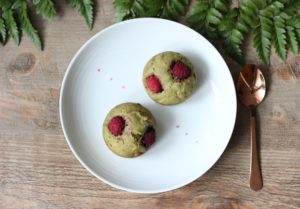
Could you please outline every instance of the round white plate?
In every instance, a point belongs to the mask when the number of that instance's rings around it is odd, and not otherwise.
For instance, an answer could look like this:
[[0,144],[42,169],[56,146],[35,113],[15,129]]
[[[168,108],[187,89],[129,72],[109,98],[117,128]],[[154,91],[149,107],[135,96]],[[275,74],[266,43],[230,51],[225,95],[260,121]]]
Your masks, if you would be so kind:
[[[69,65],[62,84],[60,99],[60,117],[64,133],[71,150],[84,167],[104,182],[123,190],[142,193],[154,193],[172,190],[183,186],[193,181],[205,173],[219,158],[228,144],[234,126],[236,114],[236,98],[234,86],[228,67],[216,49],[204,38],[196,32],[181,24],[166,20],[151,18],[142,18],[123,22],[113,25],[98,33],[82,46],[76,54]],[[112,153],[106,146],[102,136],[102,125],[106,115],[115,105],[124,102],[135,102],[140,103],[149,109],[155,117],[158,123],[156,143],[142,156],[131,159],[122,158]],[[195,67],[198,81],[194,94],[187,100],[179,105],[171,106],[162,106],[152,101],[145,92],[142,81],[143,66],[153,55],[164,51],[174,51],[182,53],[191,60]]]

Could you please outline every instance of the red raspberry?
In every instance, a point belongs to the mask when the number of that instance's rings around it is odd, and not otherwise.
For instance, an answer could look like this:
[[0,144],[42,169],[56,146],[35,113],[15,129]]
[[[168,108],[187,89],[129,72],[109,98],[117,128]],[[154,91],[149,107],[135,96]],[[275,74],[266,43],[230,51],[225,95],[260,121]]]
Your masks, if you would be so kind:
[[187,65],[182,62],[178,60],[174,62],[171,66],[171,73],[173,77],[177,80],[183,80],[187,78],[191,75],[191,71]]
[[121,135],[122,134],[125,127],[125,119],[124,121],[123,117],[119,116],[114,116],[116,117],[113,117],[110,121],[108,125],[108,127],[111,133],[115,136]]
[[146,80],[146,85],[149,90],[154,93],[159,93],[163,91],[163,89],[160,81],[158,77],[154,75],[151,75],[147,77]]
[[152,127],[148,127],[143,136],[142,140],[142,144],[147,148],[152,145],[155,141],[156,137],[155,129]]

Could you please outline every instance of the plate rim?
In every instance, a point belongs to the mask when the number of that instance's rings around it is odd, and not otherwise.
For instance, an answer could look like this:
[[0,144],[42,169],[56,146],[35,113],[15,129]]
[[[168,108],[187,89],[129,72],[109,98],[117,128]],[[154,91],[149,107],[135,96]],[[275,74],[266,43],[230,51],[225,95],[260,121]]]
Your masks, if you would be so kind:
[[[146,17],[144,18],[139,18],[127,20],[110,25],[103,29],[99,31],[87,40],[77,51],[73,56],[65,71],[61,86],[59,100],[59,112],[60,122],[65,138],[70,149],[73,154],[83,167],[87,170],[94,176],[98,179],[107,184],[115,188],[125,191],[134,193],[147,194],[152,194],[166,192],[174,190],[185,186],[193,182],[202,176],[212,168],[220,158],[223,154],[227,147],[229,143],[233,133],[236,121],[237,111],[237,101],[234,82],[233,78],[228,66],[223,57],[213,45],[204,37],[199,33],[185,25],[177,22],[165,19],[159,18]],[[164,189],[147,190],[143,190],[133,189],[118,185],[104,178],[99,175],[82,160],[75,150],[67,133],[64,122],[63,110],[63,98],[65,86],[71,70],[75,62],[83,50],[95,39],[103,33],[114,28],[120,26],[118,25],[130,24],[134,22],[141,22],[145,21],[151,21],[164,22],[177,25],[191,31],[191,32],[196,34],[205,40],[211,47],[215,49],[222,59],[223,63],[227,68],[226,70],[229,75],[231,79],[230,83],[234,91],[233,103],[234,105],[234,118],[233,123],[230,129],[230,135],[227,140],[226,145],[215,161],[206,171],[195,178],[191,179],[188,181],[180,184],[176,184],[176,186],[163,188]]]

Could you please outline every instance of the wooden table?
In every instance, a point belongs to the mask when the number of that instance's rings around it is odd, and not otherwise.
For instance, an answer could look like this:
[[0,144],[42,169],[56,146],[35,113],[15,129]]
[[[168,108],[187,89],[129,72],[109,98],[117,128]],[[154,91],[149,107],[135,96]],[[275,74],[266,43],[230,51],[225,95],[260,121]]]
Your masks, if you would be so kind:
[[[258,192],[250,191],[248,184],[250,148],[250,137],[248,117],[246,109],[239,104],[236,123],[232,138],[225,152],[215,165],[204,175],[192,183],[180,189],[166,193],[149,195],[129,193],[115,189],[99,181],[80,165],[71,152],[66,142],[60,125],[58,111],[58,101],[61,83],[64,73],[71,58],[81,45],[97,32],[113,23],[113,17],[114,11],[110,0],[102,0],[97,3],[97,14],[94,29],[89,31],[82,17],[74,10],[64,3],[59,3],[58,7],[59,15],[51,22],[34,17],[35,23],[42,35],[45,47],[43,52],[37,50],[28,38],[24,36],[20,47],[16,47],[11,39],[5,47],[0,46],[0,208],[6,209],[21,208],[93,208],[114,209],[127,208],[138,209],[143,208],[148,209],[165,208],[176,209],[191,208],[195,209],[220,208],[276,208],[281,209],[300,208],[300,62],[300,57],[290,57],[287,64],[282,63],[273,55],[271,70],[264,70],[268,84],[268,95],[257,111],[259,125],[262,172],[264,180],[264,188]],[[247,61],[260,65],[261,64],[252,47],[247,46]],[[225,56],[235,81],[241,68]],[[288,68],[298,68],[298,73],[291,73]]]

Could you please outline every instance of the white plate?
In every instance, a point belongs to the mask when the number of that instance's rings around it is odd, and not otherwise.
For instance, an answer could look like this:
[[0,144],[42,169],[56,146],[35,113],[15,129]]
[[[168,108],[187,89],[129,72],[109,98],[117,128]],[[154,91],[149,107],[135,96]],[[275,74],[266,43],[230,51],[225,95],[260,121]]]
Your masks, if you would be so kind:
[[[172,190],[183,186],[193,181],[205,173],[219,158],[228,144],[234,126],[236,114],[236,98],[234,86],[231,75],[225,62],[216,49],[202,36],[185,26],[168,20],[149,18],[142,18],[123,22],[113,25],[98,33],[82,46],[76,54],[69,65],[62,84],[60,99],[60,117],[65,136],[73,153],[85,168],[104,182],[123,190],[142,193],[154,193]],[[106,146],[102,136],[102,124],[107,113],[117,104],[130,101],[140,103],[151,111],[158,122],[157,141],[144,155],[131,159],[122,158],[112,153]],[[147,96],[142,83],[142,74],[145,63],[154,55],[164,51],[174,51],[182,53],[190,59],[195,66],[198,82],[197,87],[191,98],[181,104],[173,106],[163,106],[155,103]]]

